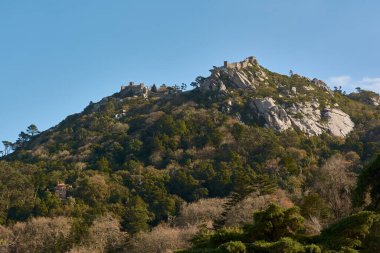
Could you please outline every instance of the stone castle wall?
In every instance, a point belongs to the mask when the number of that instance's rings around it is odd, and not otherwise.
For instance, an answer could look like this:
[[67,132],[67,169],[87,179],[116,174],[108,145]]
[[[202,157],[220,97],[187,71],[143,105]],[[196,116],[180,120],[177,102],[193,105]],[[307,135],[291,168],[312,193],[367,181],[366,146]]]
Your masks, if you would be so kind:
[[223,68],[234,68],[239,70],[240,69],[248,67],[249,64],[253,64],[253,65],[257,64],[257,59],[255,57],[251,56],[240,62],[229,63],[226,61],[225,60]]

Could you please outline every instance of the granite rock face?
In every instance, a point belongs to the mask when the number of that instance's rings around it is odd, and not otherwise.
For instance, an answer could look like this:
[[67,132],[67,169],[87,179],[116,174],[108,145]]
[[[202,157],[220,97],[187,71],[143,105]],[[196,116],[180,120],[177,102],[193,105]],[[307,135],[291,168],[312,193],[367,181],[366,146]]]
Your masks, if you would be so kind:
[[307,102],[303,103],[292,104],[289,108],[288,106],[287,110],[293,126],[303,132],[307,135],[312,136],[317,136],[323,133],[325,128],[320,122],[321,122],[322,115],[319,106],[320,106],[318,102]]
[[333,91],[329,88],[327,84],[320,80],[316,78],[315,77],[312,81],[313,84],[318,87],[325,91],[327,93],[333,96]]
[[309,136],[318,136],[325,132],[335,136],[344,138],[354,129],[354,124],[348,115],[339,109],[334,108],[330,109],[330,108],[320,111],[318,102],[295,103],[287,107],[277,105],[274,99],[268,97],[261,99],[254,99],[250,104],[256,118],[265,120],[265,126],[280,132],[290,129],[297,129]]
[[328,109],[324,111],[324,116],[327,120],[327,128],[330,133],[331,134],[335,136],[341,137],[345,137],[353,130],[354,126],[354,124],[349,116],[345,113],[340,110],[336,109],[332,108],[334,109]]
[[[318,79],[311,79],[295,74],[289,78],[301,79],[302,86],[297,87],[292,84],[279,82],[268,77],[271,73],[264,70],[258,63],[255,57],[249,57],[242,61],[233,63],[224,62],[224,66],[212,68],[210,77],[201,79],[199,86],[201,92],[207,92],[212,91],[222,95],[231,96],[235,95],[234,90],[246,91],[251,96],[248,100],[248,104],[251,111],[247,117],[254,118],[263,123],[265,127],[273,129],[280,132],[290,129],[296,129],[304,133],[309,136],[316,136],[326,133],[339,137],[345,138],[354,128],[354,124],[348,115],[338,108],[338,104],[331,101],[334,96],[334,92],[329,88],[327,84]],[[315,92],[324,93],[323,109],[318,101]],[[232,113],[232,107],[229,105],[222,105],[223,112]],[[272,95],[262,98],[263,90],[264,94],[273,93]],[[374,104],[379,103],[380,101],[373,101]],[[279,92],[276,94],[272,92]]]
[[255,99],[252,101],[251,106],[253,108],[257,118],[263,118],[265,121],[265,126],[276,130],[281,132],[293,127],[292,126],[292,123],[285,110],[279,106],[276,105],[274,99],[267,97],[263,99]]
[[200,84],[200,89],[202,92],[213,91],[218,91],[225,92],[229,89],[234,89],[238,88],[247,89],[255,89],[257,85],[261,85],[258,83],[266,81],[268,78],[257,62],[256,58],[252,57],[248,57],[248,58],[240,62],[232,63],[225,63],[225,65],[221,67],[215,67],[211,70],[211,75],[203,80]]

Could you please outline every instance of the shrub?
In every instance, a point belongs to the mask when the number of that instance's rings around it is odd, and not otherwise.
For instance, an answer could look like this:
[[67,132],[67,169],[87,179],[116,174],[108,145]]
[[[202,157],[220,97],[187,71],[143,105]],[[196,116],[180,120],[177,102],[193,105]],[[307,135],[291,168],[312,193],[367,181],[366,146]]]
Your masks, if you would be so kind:
[[251,248],[253,249],[255,253],[303,253],[305,252],[305,248],[298,242],[290,238],[285,237],[275,242],[258,241],[254,243],[253,244]]
[[142,252],[147,253],[166,252],[188,247],[190,246],[189,240],[195,235],[198,230],[195,226],[191,226],[182,228],[177,228],[171,227],[164,224],[155,227],[151,232],[140,233],[136,235],[131,239],[129,243],[128,252],[133,253],[138,253]]
[[218,247],[219,248],[221,253],[246,253],[247,251],[246,246],[240,241],[231,241],[226,243],[225,243]]
[[362,246],[362,241],[369,236],[374,224],[377,224],[380,219],[380,215],[373,212],[363,211],[345,218],[329,226],[327,229],[323,230],[319,239],[320,243],[324,246],[331,249],[340,250],[344,248],[344,247],[353,249],[358,248]]
[[175,224],[178,226],[182,226],[195,225],[215,220],[222,213],[223,209],[223,203],[226,201],[223,199],[213,198],[211,199],[202,199],[196,202],[183,204],[181,208],[180,213],[175,220]]
[[298,207],[295,207],[287,209],[286,210],[275,204],[271,204],[266,210],[257,212],[254,215],[254,223],[251,225],[247,225],[245,229],[249,240],[253,239],[256,240],[262,240],[275,241],[282,237],[296,236],[297,232],[304,228],[304,218],[300,215],[300,211]]
[[319,246],[315,245],[316,244],[312,244],[310,245],[306,245],[305,248],[305,253],[320,253],[322,252]]
[[72,221],[70,218],[60,217],[55,218],[34,218],[25,223],[16,223],[12,228],[14,237],[12,247],[11,245],[12,252],[65,252],[71,245],[71,235]]
[[286,193],[282,190],[278,190],[274,193],[269,195],[263,195],[259,196],[255,193],[251,194],[231,208],[228,212],[226,216],[226,221],[225,225],[231,227],[236,226],[240,226],[252,222],[252,213],[255,211],[260,211],[267,208],[271,203],[275,203],[279,205],[284,208],[289,208],[293,206],[292,201],[287,197]]
[[197,249],[204,248],[216,248],[222,244],[226,243],[230,241],[239,241],[243,239],[244,237],[244,232],[242,229],[238,228],[223,228],[213,232],[208,231],[210,230],[202,231],[195,236],[192,240],[193,247]]
[[93,252],[115,252],[116,249],[123,247],[126,241],[127,237],[127,233],[121,231],[119,220],[115,218],[109,214],[108,214],[94,220],[88,231],[87,237],[83,240],[82,245],[85,248],[93,250]]

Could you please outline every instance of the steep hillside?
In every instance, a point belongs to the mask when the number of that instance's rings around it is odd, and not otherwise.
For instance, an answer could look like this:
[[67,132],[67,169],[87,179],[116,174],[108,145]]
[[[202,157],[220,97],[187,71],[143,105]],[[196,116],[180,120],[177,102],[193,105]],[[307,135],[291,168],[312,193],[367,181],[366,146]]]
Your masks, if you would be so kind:
[[[1,223],[24,220],[32,216],[50,216],[61,215],[92,218],[102,213],[111,212],[121,218],[123,227],[132,233],[139,231],[177,214],[182,203],[209,197],[226,197],[232,192],[242,193],[252,185],[275,186],[284,190],[294,202],[301,203],[308,192],[317,192],[328,202],[328,193],[324,192],[319,178],[326,175],[319,170],[332,158],[345,165],[344,170],[355,179],[355,173],[380,150],[380,107],[373,103],[366,103],[355,94],[348,96],[339,91],[332,91],[324,82],[295,74],[287,76],[272,72],[259,65],[254,56],[237,63],[226,63],[221,67],[214,67],[209,77],[198,77],[192,85],[194,90],[185,91],[176,86],[165,86],[149,88],[139,85],[122,86],[120,91],[95,103],[90,103],[82,112],[68,117],[56,126],[17,144],[13,153],[4,158],[3,168],[14,167],[16,172],[24,175],[22,184],[28,186],[27,200],[10,202],[7,196],[0,197],[9,204],[0,208]],[[350,207],[331,206],[335,219],[350,213]],[[349,194],[353,184],[338,186],[344,188],[339,197],[350,200]],[[25,175],[19,162],[33,164]],[[66,196],[56,195],[57,187],[63,187]],[[10,189],[19,183],[6,186]],[[6,178],[0,180],[6,185]]]

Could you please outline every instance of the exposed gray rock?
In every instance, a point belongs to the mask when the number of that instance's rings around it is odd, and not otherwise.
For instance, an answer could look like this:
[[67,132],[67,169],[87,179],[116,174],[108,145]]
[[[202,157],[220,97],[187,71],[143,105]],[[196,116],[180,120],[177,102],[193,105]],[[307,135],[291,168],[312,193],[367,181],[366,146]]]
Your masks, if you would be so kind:
[[[249,104],[253,111],[249,117],[258,119],[263,121],[265,126],[280,132],[290,129],[297,129],[309,136],[317,136],[326,133],[340,137],[346,137],[352,130],[354,125],[349,116],[342,111],[336,108],[339,104],[334,104],[333,109],[328,105],[324,107],[324,111],[321,112],[319,102],[316,98],[308,102],[297,102],[291,99],[297,96],[299,101],[303,101],[308,100],[307,94],[302,93],[303,89],[299,87],[280,84],[278,81],[274,83],[269,83],[269,79],[264,70],[257,62],[256,58],[250,57],[243,61],[232,63],[225,62],[222,67],[214,67],[211,71],[211,75],[200,82],[200,90],[204,92],[207,91],[218,91],[222,93],[227,93],[234,94],[234,89],[248,89],[262,91],[262,87],[271,85],[277,89],[279,98],[285,97],[288,104],[279,105],[274,98],[270,97],[260,98],[252,98]],[[302,78],[309,82],[304,86],[305,90],[319,90],[334,96],[334,92],[323,81],[316,79],[311,80],[307,78],[295,74],[293,78]],[[221,106],[223,112],[232,113],[232,106],[228,103]]]
[[260,118],[264,119],[266,127],[279,131],[284,131],[288,129],[297,129],[303,132],[309,136],[317,136],[325,132],[338,137],[345,137],[354,129],[354,124],[348,115],[339,109],[333,108],[329,108],[321,112],[319,108],[319,103],[315,101],[313,102],[297,103],[284,108],[276,104],[275,100],[269,97],[262,99],[254,99],[250,104],[254,111],[256,118]]
[[254,99],[251,105],[257,114],[258,118],[262,117],[266,122],[265,126],[276,130],[281,132],[286,130],[292,127],[292,124],[285,110],[282,108],[276,105],[274,99],[267,97],[263,99]]
[[264,71],[260,69],[259,70],[255,72],[255,77],[256,77],[262,82],[266,80],[267,78],[268,80],[268,78]]
[[293,104],[291,107],[286,108],[289,113],[289,116],[292,122],[293,126],[310,136],[314,136],[322,134],[324,131],[325,127],[320,123],[321,119],[321,112],[319,109],[319,102],[308,102],[304,103]]
[[222,80],[221,79],[221,74],[220,70],[216,69],[214,69],[210,77],[204,79],[200,85],[200,89],[203,91],[219,91],[224,92],[227,90],[226,86]]
[[369,105],[378,106],[380,105],[380,96],[376,96],[378,97],[371,97],[369,103],[371,104]]
[[[220,91],[225,92],[229,88],[246,88],[255,89],[255,83],[264,81],[268,78],[265,73],[258,64],[256,59],[253,57],[249,57],[242,62],[232,63],[225,63],[225,65],[221,67],[215,67],[211,70],[211,75],[203,80],[200,84],[200,90],[204,92],[207,91]],[[256,70],[254,73],[252,66],[256,66]]]
[[222,111],[228,113],[230,113],[232,109],[232,104],[233,106],[232,100],[228,100],[222,107]]
[[380,98],[379,94],[376,93],[371,91],[362,90],[359,92],[354,92],[348,95],[351,98],[365,104],[372,106],[379,106],[380,104]]
[[254,87],[254,80],[249,80],[245,73],[238,71],[233,71],[230,73],[231,79],[233,83],[237,88],[241,88]]
[[327,92],[328,94],[333,95],[333,91],[329,88],[327,84],[321,80],[320,80],[316,78],[315,77],[312,81],[312,83],[316,86]]
[[303,88],[308,91],[312,91],[316,89],[315,88],[311,86],[304,86]]
[[327,110],[323,112],[323,118],[324,116],[327,120],[327,126],[328,130],[332,135],[345,138],[353,129],[354,128],[354,124],[349,116],[349,115],[338,109],[332,109],[327,109]]

